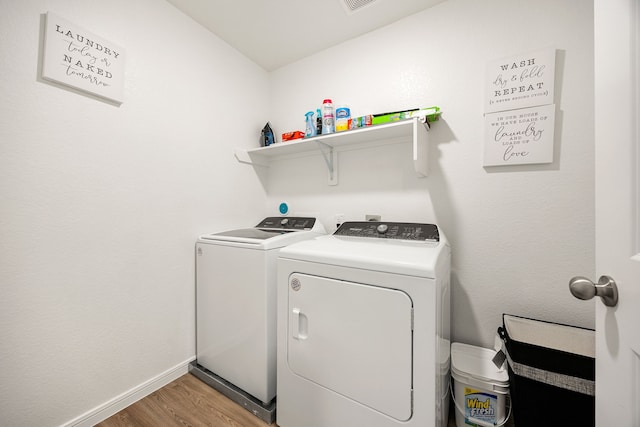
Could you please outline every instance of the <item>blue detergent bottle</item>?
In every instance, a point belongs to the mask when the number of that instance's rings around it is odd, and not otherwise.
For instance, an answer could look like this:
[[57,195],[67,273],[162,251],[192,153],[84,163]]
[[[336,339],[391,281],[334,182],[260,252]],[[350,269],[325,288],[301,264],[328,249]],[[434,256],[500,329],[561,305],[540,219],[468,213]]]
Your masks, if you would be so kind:
[[306,120],[306,129],[305,136],[308,137],[316,136],[317,135],[317,131],[316,124],[314,121],[314,111],[310,111],[305,114]]
[[322,114],[320,109],[318,108],[316,111],[316,127],[317,135],[320,135],[322,132]]

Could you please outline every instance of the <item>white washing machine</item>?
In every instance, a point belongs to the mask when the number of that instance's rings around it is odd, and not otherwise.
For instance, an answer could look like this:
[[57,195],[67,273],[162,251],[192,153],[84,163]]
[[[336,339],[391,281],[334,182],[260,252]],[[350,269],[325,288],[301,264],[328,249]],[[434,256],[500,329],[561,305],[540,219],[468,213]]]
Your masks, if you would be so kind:
[[279,427],[349,427],[360,426],[383,427],[445,427],[448,416],[450,305],[450,246],[436,225],[429,224],[378,222],[349,222],[343,224],[334,234],[288,246],[280,251],[278,261],[278,362],[277,366],[278,396],[277,423]]
[[189,366],[192,373],[268,422],[272,422],[274,417],[276,386],[276,269],[278,251],[287,245],[326,234],[323,225],[314,217],[268,217],[254,227],[202,235],[196,244],[196,361]]

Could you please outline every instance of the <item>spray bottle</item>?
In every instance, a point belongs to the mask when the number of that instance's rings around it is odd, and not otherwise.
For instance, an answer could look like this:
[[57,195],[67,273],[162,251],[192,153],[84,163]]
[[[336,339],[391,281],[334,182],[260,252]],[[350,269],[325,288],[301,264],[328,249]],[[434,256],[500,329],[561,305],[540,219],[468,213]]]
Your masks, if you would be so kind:
[[316,124],[314,121],[314,111],[310,111],[305,114],[306,120],[306,126],[305,137],[310,137],[315,136],[317,135],[317,131]]

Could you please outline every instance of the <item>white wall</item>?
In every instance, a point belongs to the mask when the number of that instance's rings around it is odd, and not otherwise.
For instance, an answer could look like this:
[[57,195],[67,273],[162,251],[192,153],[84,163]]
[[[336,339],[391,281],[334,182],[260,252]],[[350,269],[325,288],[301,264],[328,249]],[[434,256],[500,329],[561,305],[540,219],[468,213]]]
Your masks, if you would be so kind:
[[[50,426],[64,424],[177,366],[184,367],[195,355],[194,308],[194,242],[199,233],[257,222],[264,215],[265,193],[254,171],[236,162],[231,147],[255,144],[267,116],[268,74],[164,1],[32,0],[24,1],[0,0],[0,247],[0,426]],[[37,76],[42,15],[49,10],[127,50],[125,99],[119,107],[41,81]]]
[[[326,169],[320,156],[277,161],[268,171],[268,207],[286,199],[294,211],[317,212],[327,227],[333,227],[335,213],[344,213],[347,219],[363,220],[365,214],[382,214],[383,219],[434,222],[440,225],[452,244],[452,328],[453,340],[491,347],[503,312],[589,327],[594,327],[593,302],[578,301],[569,294],[568,281],[574,274],[594,276],[593,4],[579,0],[553,1],[449,0],[397,23],[272,72],[271,107],[274,127],[280,132],[304,128],[304,114],[328,97],[336,104],[349,104],[354,116],[436,104],[444,110],[441,121],[433,125],[431,135],[431,175],[427,178],[416,178],[411,169],[408,146],[402,145],[339,153],[339,186],[327,186]],[[555,160],[553,164],[483,168],[484,70],[488,61],[549,47],[557,48]]]
[[[593,304],[571,298],[566,285],[571,275],[594,275],[592,5],[581,0],[550,1],[450,0],[402,21],[268,74],[163,1],[0,0],[0,331],[0,424],[28,426],[64,424],[177,366],[182,366],[194,356],[193,243],[199,233],[254,223],[285,199],[295,212],[317,213],[329,229],[337,212],[358,220],[368,213],[381,214],[385,220],[434,221],[442,227],[453,246],[453,339],[489,347],[502,311],[593,327]],[[327,97],[351,105],[354,115],[438,104],[445,112],[431,132],[431,175],[420,180],[412,173],[407,144],[340,153],[339,186],[327,187],[325,162],[318,156],[280,161],[267,171],[236,163],[232,148],[256,146],[260,128],[269,119],[278,132],[304,128],[304,113]],[[549,165],[483,169],[483,71],[486,61],[553,45],[558,49],[556,99],[558,106],[555,162]],[[125,102],[119,107],[54,86],[37,79],[41,16],[49,10],[127,49]]]

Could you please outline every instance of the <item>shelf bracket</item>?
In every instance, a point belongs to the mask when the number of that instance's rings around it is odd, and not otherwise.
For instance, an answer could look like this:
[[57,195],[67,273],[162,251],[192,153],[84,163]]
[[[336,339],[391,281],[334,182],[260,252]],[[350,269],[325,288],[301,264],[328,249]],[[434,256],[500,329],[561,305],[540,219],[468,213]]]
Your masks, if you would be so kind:
[[428,176],[428,159],[429,137],[429,123],[426,120],[422,121],[413,121],[413,156],[414,170],[419,178],[426,177]]
[[248,164],[267,167],[269,166],[268,162],[264,159],[258,156],[250,154],[246,149],[235,149],[234,154],[238,162]]
[[324,160],[327,166],[329,175],[328,178],[328,185],[337,185],[337,174],[338,170],[337,163],[337,153],[332,146],[321,141],[317,141],[320,150]]

